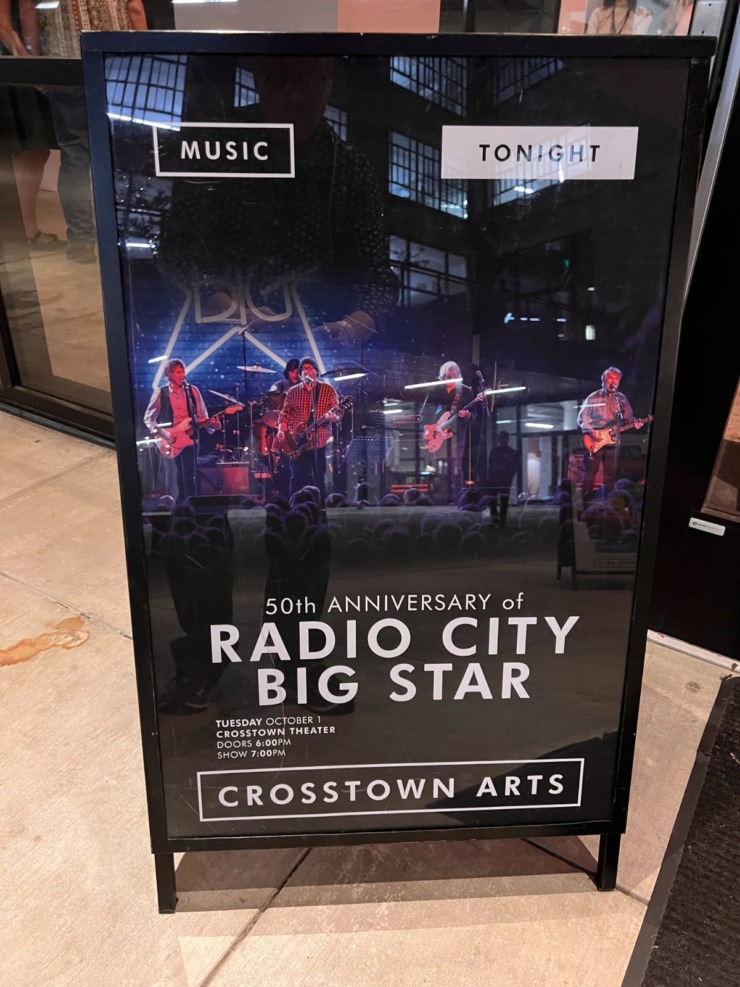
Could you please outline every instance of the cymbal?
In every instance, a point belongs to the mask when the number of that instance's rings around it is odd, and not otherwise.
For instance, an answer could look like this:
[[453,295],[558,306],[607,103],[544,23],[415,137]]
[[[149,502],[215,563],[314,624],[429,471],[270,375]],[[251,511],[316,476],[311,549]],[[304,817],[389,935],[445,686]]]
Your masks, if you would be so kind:
[[277,371],[263,367],[256,364],[255,365],[237,366],[237,369],[247,372],[254,373],[259,373],[275,375]]
[[366,374],[370,372],[367,369],[358,364],[350,364],[346,365],[343,365],[324,372],[321,376],[337,376],[347,374]]

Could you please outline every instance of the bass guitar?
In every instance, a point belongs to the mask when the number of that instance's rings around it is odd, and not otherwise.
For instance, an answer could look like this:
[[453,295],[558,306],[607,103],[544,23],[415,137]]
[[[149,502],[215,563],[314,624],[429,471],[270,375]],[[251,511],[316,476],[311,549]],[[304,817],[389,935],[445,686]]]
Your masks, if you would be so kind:
[[318,429],[327,424],[330,416],[339,411],[343,412],[352,405],[352,398],[348,396],[341,399],[339,403],[330,409],[318,419],[309,425],[301,425],[296,429],[278,434],[283,436],[280,442],[276,441],[278,445],[278,451],[284,452],[290,460],[296,460],[301,453],[307,449],[313,448],[312,441]]
[[613,421],[603,429],[597,430],[593,430],[592,434],[583,434],[583,443],[586,450],[591,456],[600,451],[603,447],[616,444],[617,434],[640,426],[645,423],[653,421],[655,416],[651,415],[619,426]]
[[469,410],[483,399],[482,393],[465,406],[454,413],[448,412],[443,413],[435,423],[424,426],[424,434],[422,440],[422,446],[427,452],[435,453],[444,445],[445,441],[451,439],[454,433],[450,430],[452,425],[461,412]]
[[188,417],[174,425],[165,427],[156,425],[154,434],[157,451],[164,459],[173,459],[180,455],[184,449],[194,444],[193,436],[196,429],[200,429],[208,427],[217,428],[222,415],[232,415],[244,409],[244,405],[233,405],[219,412],[204,422],[193,423],[192,418]]

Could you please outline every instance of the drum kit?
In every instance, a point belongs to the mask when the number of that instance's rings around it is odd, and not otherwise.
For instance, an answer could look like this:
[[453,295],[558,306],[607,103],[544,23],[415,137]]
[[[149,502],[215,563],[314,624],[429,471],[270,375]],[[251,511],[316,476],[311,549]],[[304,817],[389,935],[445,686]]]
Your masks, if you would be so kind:
[[[210,389],[209,393],[233,403],[240,403],[245,409],[228,424],[223,425],[224,431],[214,449],[217,465],[242,463],[254,470],[275,470],[278,464],[271,452],[279,423],[279,414],[285,399],[285,393],[267,390],[255,399],[239,401],[238,386],[236,396]],[[248,381],[258,375],[274,375],[278,372],[256,364],[237,367],[245,374],[245,387],[248,391]]]

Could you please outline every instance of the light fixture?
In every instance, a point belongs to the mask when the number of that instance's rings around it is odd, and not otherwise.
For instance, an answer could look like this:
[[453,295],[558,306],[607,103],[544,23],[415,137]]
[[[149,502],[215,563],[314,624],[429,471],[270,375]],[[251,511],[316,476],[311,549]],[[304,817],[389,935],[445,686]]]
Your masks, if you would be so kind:
[[167,354],[166,354],[147,360],[148,364],[152,364],[163,361],[163,360],[167,359]]
[[441,384],[458,383],[463,381],[463,377],[458,377],[456,378],[447,378],[443,380],[437,380],[426,382],[422,382],[403,386],[406,390],[437,386]]
[[343,381],[359,379],[367,376],[367,373],[363,372],[361,373],[356,373],[340,375],[333,378],[336,381]]
[[553,424],[537,422],[525,422],[525,427],[542,429],[547,430],[551,430],[555,428]]
[[487,395],[498,394],[502,394],[516,392],[526,390],[526,386],[505,387],[493,389],[486,389],[484,393]]

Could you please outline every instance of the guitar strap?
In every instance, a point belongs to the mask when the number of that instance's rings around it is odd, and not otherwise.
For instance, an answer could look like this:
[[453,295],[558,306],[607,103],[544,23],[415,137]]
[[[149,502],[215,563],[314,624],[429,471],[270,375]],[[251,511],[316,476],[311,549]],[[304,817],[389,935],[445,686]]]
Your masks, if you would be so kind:
[[199,443],[199,435],[197,411],[194,397],[190,386],[186,385],[185,388],[186,402],[189,416],[192,423],[192,436],[194,445],[197,447]]

